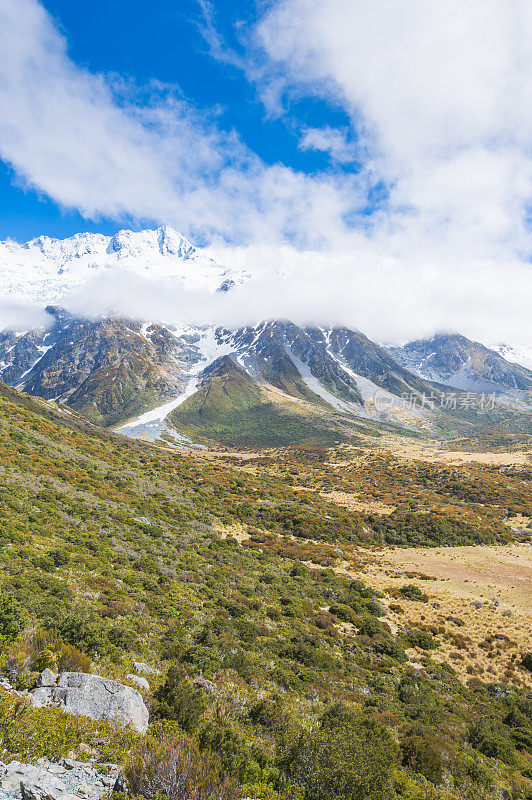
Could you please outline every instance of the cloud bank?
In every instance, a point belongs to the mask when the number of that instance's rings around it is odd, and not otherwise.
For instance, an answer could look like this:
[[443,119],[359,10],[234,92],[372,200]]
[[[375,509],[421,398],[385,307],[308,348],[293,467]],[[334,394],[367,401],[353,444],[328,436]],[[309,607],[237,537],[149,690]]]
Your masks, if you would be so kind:
[[[532,295],[530,215],[532,192],[532,7],[524,0],[452,0],[440,5],[420,0],[327,0],[275,0],[247,36],[245,56],[225,53],[210,3],[202,4],[209,20],[206,30],[214,56],[243,71],[256,85],[269,113],[285,116],[301,148],[329,153],[332,166],[319,174],[304,174],[281,164],[267,165],[243,144],[237,132],[222,129],[215,111],[199,113],[175,88],[155,82],[142,88],[123,78],[93,74],[70,60],[67,41],[38,0],[0,0],[0,157],[11,165],[20,181],[90,218],[135,219],[140,223],[171,224],[186,235],[209,241],[223,262],[247,265],[263,276],[224,300],[172,294],[173,306],[199,316],[252,322],[263,316],[286,316],[302,321],[341,321],[381,338],[399,338],[453,328],[486,340],[530,340]],[[296,117],[297,101],[304,97],[319,98],[345,111],[351,126],[310,128]],[[144,292],[157,318],[169,314],[165,287],[143,286],[115,298],[134,312],[137,292]],[[91,314],[113,305],[113,280],[86,288],[85,303]]]

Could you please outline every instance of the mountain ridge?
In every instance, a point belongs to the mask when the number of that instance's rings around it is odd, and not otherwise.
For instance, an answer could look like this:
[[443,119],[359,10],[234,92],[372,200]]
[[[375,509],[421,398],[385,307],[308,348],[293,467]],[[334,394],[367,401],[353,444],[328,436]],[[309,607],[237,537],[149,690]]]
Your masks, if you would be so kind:
[[[18,333],[0,332],[0,379],[31,394],[63,403],[86,415],[93,423],[117,427],[126,435],[156,438],[167,428],[167,420],[182,420],[195,394],[199,403],[207,382],[217,377],[208,369],[220,359],[229,373],[232,362],[246,377],[246,386],[254,384],[265,402],[278,406],[284,426],[287,405],[294,420],[301,417],[301,403],[305,404],[306,414],[316,418],[329,417],[331,430],[337,431],[339,414],[347,425],[354,421],[398,424],[406,431],[446,430],[457,435],[464,432],[464,426],[480,423],[470,399],[450,413],[445,405],[445,395],[449,390],[443,375],[437,382],[405,369],[391,354],[359,332],[342,327],[300,327],[287,320],[269,320],[232,331],[220,326],[171,326],[114,317],[92,320],[80,319],[60,309],[48,307],[54,321],[51,328]],[[513,366],[494,353],[496,360],[528,379],[526,369]],[[236,392],[233,413],[241,414],[244,393]],[[497,413],[495,419],[514,413],[510,408]],[[523,400],[521,409],[526,433],[526,406]],[[201,414],[192,426],[196,435]],[[219,418],[225,429],[227,420]]]
[[[492,423],[511,421],[518,431],[528,431],[532,371],[507,360],[498,352],[458,334],[443,334],[397,347],[382,347],[358,330],[339,325],[299,325],[288,319],[272,319],[233,328],[218,324],[168,324],[151,319],[147,308],[144,320],[111,313],[94,318],[67,311],[49,298],[82,286],[93,277],[121,270],[158,281],[163,291],[172,284],[219,294],[221,308],[236,286],[252,277],[247,271],[224,267],[167,225],[153,230],[119,232],[112,236],[84,232],[62,240],[41,236],[22,244],[0,241],[0,290],[7,297],[35,300],[49,312],[49,327],[0,331],[0,379],[31,394],[68,405],[99,425],[116,427],[128,435],[155,438],[168,431],[168,420],[182,420],[195,409],[187,424],[198,434],[199,410],[208,382],[219,400],[221,376],[208,371],[221,358],[227,385],[235,388],[234,419],[243,413],[244,398],[252,395],[261,409],[268,405],[268,417],[286,428],[286,414],[303,426],[302,409],[315,420],[327,417],[330,430],[337,434],[339,418],[344,426],[359,423],[397,424],[407,431],[467,434],[466,427],[480,423],[474,399],[450,409],[443,399],[450,388],[466,393],[496,393],[502,406],[493,413]],[[217,405],[221,424],[226,430],[228,422]]]
[[10,239],[0,242],[0,294],[5,298],[13,298],[19,302],[58,303],[67,292],[82,285],[96,276],[118,270],[130,271],[136,275],[164,280],[179,281],[188,287],[214,292],[230,282],[236,284],[249,279],[249,272],[219,264],[202,248],[195,246],[170,226],[163,226],[139,231],[122,230],[111,236],[95,233],[81,233],[62,239],[40,236],[22,244]]

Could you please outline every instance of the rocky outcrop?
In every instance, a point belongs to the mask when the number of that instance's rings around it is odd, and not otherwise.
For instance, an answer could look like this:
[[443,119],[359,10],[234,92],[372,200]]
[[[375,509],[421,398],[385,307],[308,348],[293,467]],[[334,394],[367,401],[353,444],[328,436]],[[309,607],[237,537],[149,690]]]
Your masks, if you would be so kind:
[[113,790],[117,784],[122,785],[122,773],[117,765],[108,765],[107,774],[101,774],[86,763],[63,759],[58,763],[53,763],[43,758],[33,765],[13,761],[8,764],[0,763],[0,800],[98,800],[103,795]]
[[149,692],[150,686],[147,680],[143,677],[138,675],[133,674],[129,674],[125,677],[131,682],[137,685],[141,689],[145,690]]
[[449,385],[455,389],[487,394],[496,393],[514,396],[532,391],[532,371],[521,365],[507,360],[498,352],[458,334],[438,334],[431,339],[418,340],[389,350],[393,358],[405,368],[425,379]]
[[149,714],[140,693],[131,687],[123,685],[113,680],[86,673],[66,672],[58,675],[46,669],[40,676],[37,687],[31,694],[32,703],[36,706],[56,706],[67,712],[87,716],[96,720],[102,719],[130,723],[139,733],[144,733],[148,726]]

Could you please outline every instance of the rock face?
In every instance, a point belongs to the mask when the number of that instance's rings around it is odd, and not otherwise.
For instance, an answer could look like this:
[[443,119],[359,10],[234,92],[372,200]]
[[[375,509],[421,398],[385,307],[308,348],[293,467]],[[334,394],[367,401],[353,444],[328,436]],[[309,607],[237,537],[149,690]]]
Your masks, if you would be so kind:
[[32,701],[35,706],[56,706],[67,712],[87,716],[96,720],[102,719],[119,721],[129,723],[142,734],[147,730],[149,716],[148,711],[139,692],[132,688],[100,676],[82,673],[68,672],[57,675],[46,669],[40,676],[37,689],[32,692]]
[[53,763],[45,759],[39,759],[35,765],[25,764],[13,761],[8,764],[0,763],[0,800],[98,800],[104,794],[112,791],[121,774],[119,767],[112,765],[109,770],[109,774],[103,775],[86,764],[65,759],[58,763]]

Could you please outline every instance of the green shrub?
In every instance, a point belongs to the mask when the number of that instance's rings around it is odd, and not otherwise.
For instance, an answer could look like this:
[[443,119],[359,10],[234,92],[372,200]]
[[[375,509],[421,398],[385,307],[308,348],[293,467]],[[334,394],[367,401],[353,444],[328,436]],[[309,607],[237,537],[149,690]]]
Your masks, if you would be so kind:
[[271,730],[275,730],[281,725],[285,716],[285,703],[280,694],[274,694],[267,697],[260,699],[252,705],[248,713],[252,722]]
[[376,637],[372,645],[376,652],[389,657],[401,663],[407,660],[407,657],[403,648],[399,642],[395,640],[390,636]]
[[357,579],[355,579],[350,582],[348,589],[349,594],[355,594],[361,597],[366,598],[372,598],[378,593],[374,590],[368,587],[361,581]]
[[469,733],[469,741],[478,751],[485,755],[502,761],[507,764],[512,765],[515,763],[516,759],[514,746],[508,734],[497,721],[489,719],[479,721],[473,726]]
[[423,602],[426,600],[425,596],[422,591],[419,587],[413,584],[408,584],[402,586],[399,590],[402,595],[406,598],[413,601]]
[[431,650],[436,649],[440,646],[438,641],[427,631],[423,631],[418,629],[411,629],[406,633],[404,638],[410,646],[419,648],[425,650]]
[[193,665],[197,671],[206,676],[210,677],[222,668],[222,660],[212,647],[208,647],[201,644],[193,646],[186,651],[183,656],[183,662]]
[[241,781],[252,782],[260,778],[261,770],[253,749],[249,745],[244,737],[232,724],[229,720],[222,718],[215,718],[207,723],[199,732],[198,739],[201,750],[209,750],[216,753],[220,759],[222,768],[226,772],[237,775]]
[[110,643],[124,651],[132,651],[138,648],[138,640],[136,634],[131,630],[123,626],[114,626],[109,631],[108,636]]
[[442,760],[441,753],[435,741],[427,736],[412,734],[407,736],[401,741],[402,763],[414,772],[419,773],[435,784],[439,784],[443,781]]
[[48,553],[48,557],[52,559],[53,562],[56,567],[65,565],[69,563],[70,557],[69,553],[65,549],[56,548]]
[[514,705],[503,721],[504,725],[508,727],[510,735],[517,749],[527,752],[532,752],[532,700],[519,702]]
[[0,642],[11,642],[16,638],[23,628],[26,620],[26,613],[20,604],[12,594],[2,593],[0,596]]
[[532,672],[532,652],[527,652],[523,657],[521,663],[522,666],[529,671]]
[[358,630],[359,635],[373,636],[379,634],[387,634],[388,630],[378,619],[372,616],[365,616]]
[[392,781],[393,769],[397,754],[396,745],[387,730],[378,723],[358,715],[350,713],[343,708],[335,707],[325,715],[319,728],[309,733],[302,734],[288,756],[286,766],[290,777],[303,788],[309,800],[386,800],[393,797]]
[[169,671],[165,683],[157,689],[154,695],[154,714],[159,717],[177,722],[180,728],[190,734],[196,730],[206,708],[206,702],[202,690],[192,684],[180,666],[175,664]]
[[56,653],[49,649],[45,648],[38,652],[30,663],[30,669],[35,672],[40,673],[45,669],[50,669],[54,672],[57,668],[58,657]]
[[351,607],[345,604],[337,603],[333,603],[329,608],[330,614],[334,615],[344,622],[348,622],[356,625],[361,620]]
[[31,690],[35,688],[37,680],[39,676],[39,672],[35,671],[30,671],[19,674],[16,678],[15,686],[18,691]]
[[304,578],[308,577],[309,571],[307,567],[303,564],[299,562],[296,562],[291,569],[290,574],[293,577]]
[[235,777],[223,775],[218,758],[207,753],[200,753],[197,743],[184,736],[167,733],[157,738],[149,735],[135,747],[126,764],[125,773],[130,794],[138,795],[151,800],[158,797],[170,800],[237,800],[240,796],[238,782]]
[[109,652],[109,645],[106,626],[96,614],[91,612],[75,610],[66,618],[60,627],[60,633],[63,639],[68,643],[73,645],[84,653],[90,656],[97,654],[104,655]]

